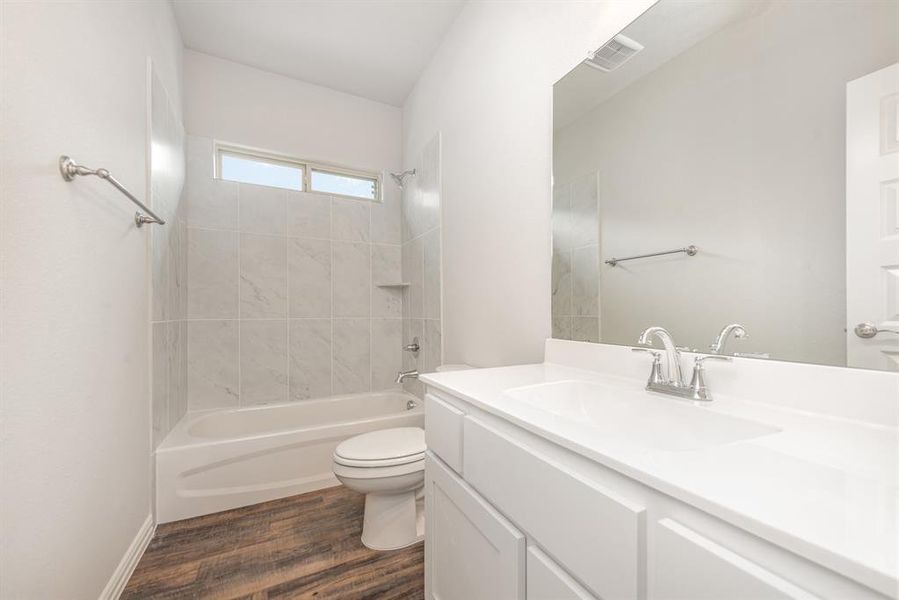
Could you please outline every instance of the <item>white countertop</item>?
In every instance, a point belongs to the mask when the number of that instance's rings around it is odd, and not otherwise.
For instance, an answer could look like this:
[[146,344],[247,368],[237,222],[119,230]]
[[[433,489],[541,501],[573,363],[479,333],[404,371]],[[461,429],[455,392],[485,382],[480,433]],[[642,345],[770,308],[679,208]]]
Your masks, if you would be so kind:
[[645,392],[641,381],[554,364],[529,365],[428,374],[420,376],[422,381],[556,443],[796,553],[894,598],[899,587],[899,526],[899,429],[717,395],[712,403],[686,406],[745,418],[776,427],[781,431],[751,439],[694,450],[656,451],[597,435],[597,430],[506,396],[506,390],[523,386],[572,380],[597,382],[626,394],[643,393],[654,400],[642,410],[652,411],[652,403],[684,403],[676,398]]

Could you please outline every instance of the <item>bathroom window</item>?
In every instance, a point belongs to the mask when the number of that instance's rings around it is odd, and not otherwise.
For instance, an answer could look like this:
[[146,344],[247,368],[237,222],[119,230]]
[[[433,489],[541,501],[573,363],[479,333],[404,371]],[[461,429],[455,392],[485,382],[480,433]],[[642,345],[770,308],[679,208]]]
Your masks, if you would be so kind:
[[375,173],[325,165],[258,150],[223,144],[216,144],[216,177],[225,180],[280,188],[298,191],[311,191],[373,201],[380,200],[380,176]]

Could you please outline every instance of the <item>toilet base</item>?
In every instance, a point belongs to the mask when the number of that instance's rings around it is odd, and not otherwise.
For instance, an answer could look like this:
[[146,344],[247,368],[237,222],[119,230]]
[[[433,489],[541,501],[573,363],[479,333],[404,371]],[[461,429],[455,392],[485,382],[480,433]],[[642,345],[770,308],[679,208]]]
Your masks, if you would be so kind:
[[366,494],[361,542],[369,549],[380,551],[396,550],[418,543],[424,539],[424,499],[419,497],[418,490],[411,490],[402,493],[390,494],[373,492]]

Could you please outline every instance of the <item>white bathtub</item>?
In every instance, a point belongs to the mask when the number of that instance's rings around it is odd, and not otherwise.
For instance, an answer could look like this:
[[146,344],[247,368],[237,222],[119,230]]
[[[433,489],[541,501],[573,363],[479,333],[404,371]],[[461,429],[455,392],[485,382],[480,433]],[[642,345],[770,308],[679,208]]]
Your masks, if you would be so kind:
[[[197,516],[333,486],[339,484],[332,472],[332,452],[342,440],[361,433],[390,427],[423,426],[423,411],[421,402],[413,396],[402,392],[376,392],[257,407],[190,412],[175,426],[156,451],[156,501],[157,521],[161,523]],[[416,404],[411,410],[406,407],[411,400]]]

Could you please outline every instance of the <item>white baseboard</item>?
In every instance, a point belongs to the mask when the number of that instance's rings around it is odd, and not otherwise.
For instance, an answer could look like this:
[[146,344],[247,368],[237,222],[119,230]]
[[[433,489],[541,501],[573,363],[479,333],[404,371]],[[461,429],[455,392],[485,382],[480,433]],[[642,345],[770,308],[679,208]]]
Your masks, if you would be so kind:
[[120,596],[144,552],[152,539],[155,532],[156,526],[151,513],[146,519],[99,597],[102,600],[117,600]]

